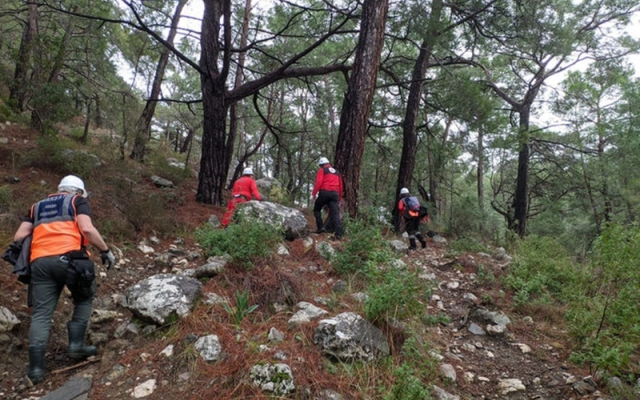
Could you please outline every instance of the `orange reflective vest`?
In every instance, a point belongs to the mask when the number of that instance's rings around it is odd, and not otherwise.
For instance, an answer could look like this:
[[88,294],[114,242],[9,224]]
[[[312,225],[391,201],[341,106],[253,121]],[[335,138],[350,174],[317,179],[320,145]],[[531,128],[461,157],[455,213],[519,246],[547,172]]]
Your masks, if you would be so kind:
[[32,261],[38,258],[50,256],[62,255],[75,250],[79,250],[88,244],[88,242],[81,233],[76,222],[76,211],[74,203],[75,194],[54,194],[32,206],[31,215],[33,222],[33,236],[30,259]]

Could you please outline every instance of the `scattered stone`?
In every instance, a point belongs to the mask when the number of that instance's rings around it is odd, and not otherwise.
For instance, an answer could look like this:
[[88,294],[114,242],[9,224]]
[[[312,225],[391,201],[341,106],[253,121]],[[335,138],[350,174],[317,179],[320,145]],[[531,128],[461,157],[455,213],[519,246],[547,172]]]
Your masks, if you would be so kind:
[[444,378],[452,382],[456,382],[457,378],[457,375],[454,367],[450,364],[442,364],[440,367],[440,371]]
[[221,345],[219,339],[217,335],[209,335],[202,337],[198,338],[194,346],[204,360],[208,362],[212,361],[216,361],[220,358],[222,351]]
[[283,341],[285,337],[285,334],[274,327],[271,327],[269,331],[268,336],[268,340],[271,342],[278,343]]
[[121,313],[114,311],[99,309],[93,309],[90,319],[91,324],[99,324],[112,321],[123,316]]
[[251,368],[250,375],[253,384],[259,387],[263,391],[272,393],[277,396],[284,396],[294,391],[295,387],[293,379],[293,375],[290,367],[286,364],[279,363],[277,364],[262,364],[256,365]]
[[338,280],[332,287],[332,291],[335,293],[344,293],[348,291],[348,283],[342,280]]
[[487,325],[486,328],[486,332],[491,336],[504,336],[504,335],[506,331],[506,327],[502,325]]
[[132,396],[135,398],[141,398],[146,397],[152,394],[156,389],[156,379],[150,379],[140,384],[134,388]]
[[155,186],[161,188],[170,188],[174,187],[174,186],[173,182],[167,179],[155,175],[150,178]]
[[164,349],[160,352],[160,355],[162,355],[167,358],[169,358],[173,355],[174,349],[174,345],[170,344]]
[[195,305],[195,300],[201,296],[201,283],[197,280],[178,275],[166,274],[158,274],[145,279],[133,286],[126,289],[123,305],[142,319],[150,320],[159,325],[163,325],[172,318],[186,316]]
[[523,343],[516,343],[512,345],[519,347],[523,354],[527,354],[531,352],[532,350],[529,346]]
[[479,326],[474,323],[471,323],[468,329],[469,332],[475,335],[486,335],[486,332]]
[[16,326],[22,322],[6,307],[0,306],[0,332],[10,332]]
[[86,399],[88,398],[88,394],[92,385],[92,379],[89,375],[88,377],[73,377],[62,386],[56,390],[49,393],[40,398],[40,400],[63,400]]
[[221,223],[217,216],[212,214],[209,218],[208,221],[208,222],[213,228],[217,228],[221,226]]
[[434,385],[432,391],[434,396],[439,400],[461,400],[458,396],[451,394],[447,392],[443,389],[439,387]]
[[516,379],[510,378],[512,379],[501,379],[498,384],[498,388],[503,396],[509,393],[520,391],[525,391],[526,387],[525,386],[520,379]]
[[214,256],[207,259],[207,264],[201,266],[196,269],[195,274],[196,278],[200,279],[203,278],[209,278],[214,277],[218,275],[223,272],[229,260],[229,256]]
[[593,386],[587,382],[583,381],[577,381],[572,384],[572,387],[575,392],[582,396],[586,396],[595,392],[597,388]]
[[311,321],[320,317],[324,315],[328,314],[328,312],[310,303],[306,302],[299,302],[296,306],[299,310],[288,320],[288,328],[291,329],[298,326],[310,323]]
[[228,303],[228,299],[215,293],[210,292],[205,294],[204,304],[213,305]]
[[283,244],[279,244],[277,250],[277,254],[280,255],[289,255],[290,253],[286,246]]
[[375,360],[382,356],[388,355],[390,351],[389,344],[385,335],[376,327],[356,313],[346,312],[329,319],[321,320],[316,328],[313,339],[315,344],[319,347],[323,355],[335,359],[346,362],[361,361],[367,362]]
[[117,380],[125,375],[128,369],[124,365],[120,364],[116,364],[105,376],[103,380],[108,382]]
[[151,254],[155,253],[155,249],[145,244],[141,244],[138,246],[138,250],[145,254]]

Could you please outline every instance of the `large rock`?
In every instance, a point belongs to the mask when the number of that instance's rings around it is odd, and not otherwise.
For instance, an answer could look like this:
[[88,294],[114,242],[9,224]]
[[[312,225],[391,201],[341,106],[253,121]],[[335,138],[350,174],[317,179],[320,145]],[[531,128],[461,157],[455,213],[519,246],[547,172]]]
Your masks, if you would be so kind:
[[321,320],[314,334],[314,342],[325,356],[345,362],[362,361],[369,362],[377,359],[382,356],[388,355],[390,351],[388,341],[382,332],[358,314],[346,312],[329,319]]
[[183,317],[187,315],[193,307],[195,300],[201,296],[201,284],[198,280],[179,275],[165,274],[160,274],[149,277],[126,290],[123,306],[129,309],[136,315],[143,319],[149,320],[162,326],[176,316]]
[[308,222],[302,213],[296,209],[265,201],[249,201],[238,206],[236,213],[243,216],[249,220],[254,219],[268,224],[278,228],[282,228],[286,239],[291,241],[300,238],[308,236],[309,232],[309,226]]

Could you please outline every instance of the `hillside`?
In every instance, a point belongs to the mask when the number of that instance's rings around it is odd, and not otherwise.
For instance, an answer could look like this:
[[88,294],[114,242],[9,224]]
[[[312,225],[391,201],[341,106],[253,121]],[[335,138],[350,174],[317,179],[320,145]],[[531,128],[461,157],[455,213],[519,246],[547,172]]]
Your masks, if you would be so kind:
[[[155,187],[149,178],[156,173],[147,166],[118,162],[108,156],[99,169],[92,170],[86,180],[95,224],[118,254],[121,263],[108,273],[100,265],[99,290],[93,309],[117,313],[91,326],[89,339],[99,346],[99,357],[80,364],[65,357],[67,323],[72,307],[70,298],[64,295],[58,303],[46,357],[48,372],[45,382],[30,388],[23,380],[26,369],[30,309],[26,305],[26,288],[16,281],[9,265],[3,262],[0,277],[0,305],[10,310],[22,322],[10,332],[0,334],[0,348],[5,355],[0,361],[0,398],[11,400],[45,398],[75,376],[92,377],[87,399],[131,399],[137,386],[154,378],[156,386],[147,399],[246,399],[277,398],[251,384],[248,370],[259,363],[280,362],[290,365],[297,390],[283,399],[389,399],[391,387],[402,378],[397,372],[403,361],[414,356],[425,366],[422,382],[442,389],[431,392],[434,399],[583,399],[608,398],[609,387],[595,376],[567,361],[572,345],[562,324],[562,310],[529,308],[526,315],[513,310],[511,294],[502,290],[500,277],[508,271],[510,258],[496,248],[487,253],[455,253],[446,244],[429,241],[428,248],[411,253],[397,252],[397,258],[419,273],[425,294],[426,313],[417,321],[389,321],[377,324],[389,339],[392,356],[378,362],[346,364],[325,359],[314,343],[313,334],[319,320],[291,328],[288,323],[299,301],[309,302],[327,311],[330,317],[347,311],[363,315],[363,304],[355,294],[364,289],[357,275],[345,280],[316,249],[315,244],[329,238],[311,234],[312,247],[302,239],[284,243],[289,255],[275,255],[249,271],[231,267],[212,279],[202,279],[203,299],[214,293],[230,300],[245,289],[258,310],[248,315],[237,327],[222,306],[201,301],[187,317],[158,328],[137,319],[118,302],[127,288],[152,275],[196,268],[207,262],[192,232],[207,222],[212,214],[221,219],[225,208],[197,204],[194,199],[195,178],[183,178],[176,188],[168,191]],[[2,212],[2,247],[8,246],[13,232],[31,203],[54,189],[62,174],[42,160],[25,162],[37,147],[38,133],[13,125],[4,125],[0,133],[0,173],[12,196]],[[224,350],[222,360],[207,363],[192,350],[195,339],[216,333]],[[486,333],[486,313],[490,312],[501,312],[510,319],[506,332]],[[272,328],[285,334],[281,342],[270,341],[267,336]],[[348,231],[343,242],[328,242],[339,251],[351,240]],[[141,243],[154,248],[148,255],[139,249]],[[174,349],[171,356],[161,354],[170,344]],[[173,199],[160,205],[156,199]]]

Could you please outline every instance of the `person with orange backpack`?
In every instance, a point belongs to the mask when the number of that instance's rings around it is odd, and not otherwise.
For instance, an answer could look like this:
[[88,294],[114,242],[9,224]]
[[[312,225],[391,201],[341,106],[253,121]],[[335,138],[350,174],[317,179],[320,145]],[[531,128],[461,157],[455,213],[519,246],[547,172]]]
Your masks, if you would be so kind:
[[254,198],[259,201],[264,200],[258,190],[257,185],[253,177],[253,171],[251,167],[247,167],[243,171],[242,177],[236,180],[232,188],[232,197],[228,204],[228,208],[223,218],[222,226],[226,228],[231,221],[237,205],[243,203],[250,201]]
[[407,233],[409,236],[409,243],[410,241],[409,251],[413,251],[417,250],[416,243],[416,238],[420,241],[422,249],[426,248],[426,241],[419,230],[421,219],[425,217],[426,208],[421,206],[417,197],[411,196],[409,190],[403,187],[400,191],[400,199],[398,205],[399,212],[403,216]]

